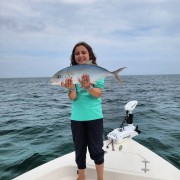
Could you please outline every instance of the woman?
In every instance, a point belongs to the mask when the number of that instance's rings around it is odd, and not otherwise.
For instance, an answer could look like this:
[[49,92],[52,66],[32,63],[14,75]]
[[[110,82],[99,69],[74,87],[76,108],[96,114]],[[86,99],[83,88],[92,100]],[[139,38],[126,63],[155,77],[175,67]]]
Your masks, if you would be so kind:
[[[103,118],[101,100],[102,90],[104,87],[104,79],[97,81],[96,84],[91,84],[89,74],[83,74],[81,79],[79,79],[79,84],[73,84],[72,79],[68,78],[60,85],[68,89],[68,95],[72,102],[71,125],[72,132],[74,145],[75,147],[76,161],[78,168],[78,176],[77,180],[85,180],[86,158],[87,146],[89,151],[91,159],[93,159],[96,165],[97,177],[98,180],[103,180],[104,162],[104,150],[102,149],[103,145]],[[81,43],[76,44],[72,51],[71,60],[71,65],[75,65],[86,64],[91,60],[96,66],[96,58],[92,49],[88,44],[84,42],[79,42]]]

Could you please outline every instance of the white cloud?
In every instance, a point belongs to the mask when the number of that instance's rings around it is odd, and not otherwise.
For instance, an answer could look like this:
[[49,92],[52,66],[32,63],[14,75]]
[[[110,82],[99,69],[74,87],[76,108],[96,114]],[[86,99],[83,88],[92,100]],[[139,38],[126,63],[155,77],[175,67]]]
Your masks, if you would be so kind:
[[89,1],[85,0],[62,0],[60,1],[66,4],[79,4],[77,5],[83,4],[81,5],[87,4],[91,4],[95,2],[97,2],[97,0],[87,0]]
[[[180,2],[176,0],[171,1],[165,0],[138,0],[134,1],[130,0],[113,0],[110,2],[106,0],[92,0],[88,1],[82,0],[18,0],[1,0],[0,5],[0,44],[1,48],[0,59],[0,69],[2,61],[12,62],[14,57],[18,57],[28,64],[40,61],[42,57],[46,59],[46,63],[52,66],[52,59],[59,59],[65,64],[69,65],[69,59],[71,51],[75,43],[82,40],[86,41],[92,46],[96,53],[100,64],[107,67],[116,68],[117,59],[129,65],[135,66],[137,62],[142,63],[158,63],[163,66],[162,60],[170,63],[176,67],[179,65],[179,61],[180,33],[180,22],[179,24],[180,15],[179,8]],[[145,72],[154,73],[150,68]],[[168,73],[177,73],[177,71],[170,70]],[[22,76],[28,76],[28,70],[24,75],[22,72]],[[2,74],[0,70],[0,76],[4,77],[6,73]],[[18,61],[21,67],[22,61]],[[145,71],[139,71],[139,75]],[[173,59],[173,63],[169,59]],[[38,66],[39,63],[34,63]],[[16,71],[13,75],[16,76]],[[47,71],[47,76],[50,75]],[[158,75],[158,68],[156,72]],[[133,72],[128,72],[132,74]]]

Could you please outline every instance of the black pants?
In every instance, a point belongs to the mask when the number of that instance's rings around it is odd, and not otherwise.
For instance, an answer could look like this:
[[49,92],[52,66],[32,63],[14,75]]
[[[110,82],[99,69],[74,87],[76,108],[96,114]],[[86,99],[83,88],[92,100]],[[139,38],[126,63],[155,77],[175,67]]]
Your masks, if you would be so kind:
[[86,158],[87,146],[89,151],[91,159],[93,159],[96,165],[101,164],[104,162],[104,150],[102,149],[103,145],[103,119],[96,119],[98,120],[84,121],[75,121],[71,120],[71,127],[73,138],[75,149],[76,158],[76,162],[78,167],[78,169],[85,169],[86,167]]

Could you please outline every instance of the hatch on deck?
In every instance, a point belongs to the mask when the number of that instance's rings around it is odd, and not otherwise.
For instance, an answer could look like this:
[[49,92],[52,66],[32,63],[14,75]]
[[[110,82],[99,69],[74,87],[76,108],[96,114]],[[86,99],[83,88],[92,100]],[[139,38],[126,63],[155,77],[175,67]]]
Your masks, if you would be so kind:
[[[144,160],[146,160],[141,156],[135,153],[123,152],[111,151],[109,151],[105,153],[105,161],[104,166],[106,169],[110,169],[126,171],[132,172],[143,173],[145,173],[141,170],[146,167],[145,166]],[[94,161],[90,159],[87,161],[87,165],[92,166],[94,166]]]

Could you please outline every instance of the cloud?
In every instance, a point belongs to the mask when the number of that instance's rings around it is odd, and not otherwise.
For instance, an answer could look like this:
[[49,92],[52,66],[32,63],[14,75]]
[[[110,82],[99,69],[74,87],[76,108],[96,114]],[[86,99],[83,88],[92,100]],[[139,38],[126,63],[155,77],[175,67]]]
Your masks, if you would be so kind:
[[45,29],[45,24],[44,24],[41,22],[33,22],[35,23],[24,22],[21,20],[17,18],[11,17],[2,17],[1,15],[0,20],[1,23],[0,26],[1,31],[6,30],[20,32],[28,32],[41,31]]
[[60,2],[64,3],[65,4],[74,4],[72,5],[76,4],[80,5],[91,4],[97,2],[97,0],[92,0],[86,1],[88,0],[61,0]]
[[[1,48],[0,53],[0,68],[2,61],[12,62],[14,57],[18,57],[26,63],[29,64],[33,63],[40,66],[40,63],[34,63],[36,61],[41,62],[46,59],[45,63],[51,65],[52,61],[59,59],[63,65],[69,65],[69,58],[74,44],[80,41],[87,41],[93,48],[97,55],[99,63],[103,66],[114,69],[118,60],[122,62],[122,65],[135,66],[137,62],[143,64],[148,63],[150,64],[159,63],[159,66],[163,66],[162,60],[170,63],[170,59],[173,59],[171,66],[175,66],[179,65],[179,61],[180,33],[180,25],[179,21],[180,17],[179,8],[180,2],[176,0],[169,1],[167,0],[138,0],[134,1],[130,0],[113,0],[110,2],[106,0],[91,0],[89,1],[81,0],[11,0],[11,1],[1,0],[0,9],[0,44]],[[21,66],[22,62],[16,58],[16,63]],[[154,73],[150,68],[145,72]],[[168,73],[177,73],[177,71],[170,70]],[[25,75],[28,76],[28,70]],[[14,71],[14,76],[17,74]],[[48,77],[48,72],[46,72]]]

